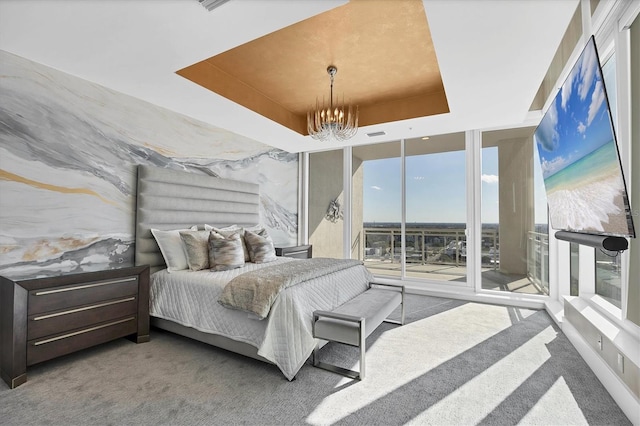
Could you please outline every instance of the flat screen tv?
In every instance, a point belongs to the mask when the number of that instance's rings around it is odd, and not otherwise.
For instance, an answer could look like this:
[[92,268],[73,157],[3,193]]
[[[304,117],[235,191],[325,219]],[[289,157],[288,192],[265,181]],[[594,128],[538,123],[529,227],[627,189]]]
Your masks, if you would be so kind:
[[609,103],[594,37],[592,36],[534,133],[534,138],[539,156],[548,203],[551,227],[557,230],[604,236],[635,237],[635,233],[629,201],[618,150]]

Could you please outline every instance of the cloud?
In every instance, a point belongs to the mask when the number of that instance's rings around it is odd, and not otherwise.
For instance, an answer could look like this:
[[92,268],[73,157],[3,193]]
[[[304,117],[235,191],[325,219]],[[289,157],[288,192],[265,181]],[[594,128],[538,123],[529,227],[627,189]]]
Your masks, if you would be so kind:
[[588,111],[587,126],[590,125],[605,101],[605,96],[602,81],[598,80],[595,85]]
[[566,112],[567,104],[571,96],[573,86],[572,81],[573,83],[573,76],[571,76],[565,83],[562,87],[561,92],[561,104],[562,107]]
[[586,130],[587,126],[583,124],[585,123],[579,122],[577,129],[577,130],[580,134],[584,134]]
[[548,161],[543,159],[541,166],[543,177],[546,178],[554,174],[561,169],[567,164],[567,160],[560,156]]
[[578,78],[578,94],[581,100],[585,100],[593,83],[596,78],[596,71],[598,68],[598,59],[594,49],[589,48],[585,50],[581,60],[577,74],[575,77]]
[[423,180],[426,178],[423,176],[414,176],[414,178],[412,179],[417,180]]
[[500,182],[499,181],[499,177],[496,175],[490,175],[484,174],[481,176],[481,180],[486,183],[492,184]]
[[559,134],[557,130],[558,120],[558,114],[555,101],[551,105],[535,133],[536,142],[546,151],[552,152],[557,148],[559,139]]
[[371,189],[378,190],[382,190],[382,188],[374,185],[375,186],[371,186]]

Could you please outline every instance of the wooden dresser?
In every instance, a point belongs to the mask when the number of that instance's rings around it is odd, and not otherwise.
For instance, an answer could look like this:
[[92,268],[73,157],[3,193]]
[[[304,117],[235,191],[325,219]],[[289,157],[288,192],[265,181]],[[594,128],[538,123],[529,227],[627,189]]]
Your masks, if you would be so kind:
[[27,367],[47,360],[125,336],[137,343],[149,341],[149,266],[137,266],[108,267],[90,272],[56,273],[39,272],[38,276],[0,277],[0,372],[2,378],[12,389],[27,381],[26,371]]

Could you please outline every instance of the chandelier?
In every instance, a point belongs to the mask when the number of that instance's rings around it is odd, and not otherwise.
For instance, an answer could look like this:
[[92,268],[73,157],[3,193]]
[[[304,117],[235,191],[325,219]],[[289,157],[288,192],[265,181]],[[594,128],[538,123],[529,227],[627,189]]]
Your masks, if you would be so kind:
[[337,72],[337,68],[332,65],[327,68],[327,72],[330,77],[330,94],[329,105],[325,106],[324,96],[322,106],[316,98],[316,110],[307,112],[307,126],[308,134],[314,139],[324,141],[332,139],[340,141],[344,141],[351,138],[356,135],[358,128],[358,107],[356,106],[354,115],[351,105],[345,106],[343,97],[342,105],[334,106],[333,99],[333,88],[334,78]]

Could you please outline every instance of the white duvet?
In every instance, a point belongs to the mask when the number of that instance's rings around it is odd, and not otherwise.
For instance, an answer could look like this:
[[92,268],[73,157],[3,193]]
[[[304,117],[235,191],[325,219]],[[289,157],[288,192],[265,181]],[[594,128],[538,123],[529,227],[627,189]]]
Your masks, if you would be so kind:
[[[372,276],[363,265],[339,271],[292,286],[282,291],[275,301],[267,318],[263,320],[251,318],[247,313],[226,308],[218,303],[218,296],[228,282],[238,274],[275,264],[271,263],[261,264],[247,263],[244,267],[228,271],[175,271],[169,274],[165,269],[151,275],[150,302],[150,315],[168,320],[208,333],[217,334],[252,345],[258,349],[258,354],[278,366],[288,380],[292,379],[310,355],[315,345],[315,340],[312,335],[312,313],[316,310],[331,310],[366,290]],[[280,257],[275,262],[299,261],[292,258]]]

